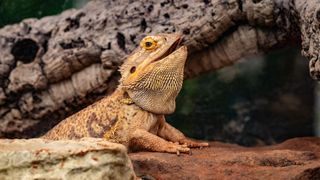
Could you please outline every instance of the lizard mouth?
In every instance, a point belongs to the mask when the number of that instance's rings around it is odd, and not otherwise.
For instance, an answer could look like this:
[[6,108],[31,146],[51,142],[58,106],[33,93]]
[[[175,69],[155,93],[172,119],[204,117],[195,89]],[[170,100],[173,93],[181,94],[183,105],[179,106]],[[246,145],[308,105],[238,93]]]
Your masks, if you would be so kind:
[[182,40],[182,38],[178,37],[180,38],[176,38],[178,39],[169,47],[165,53],[164,53],[159,57],[153,60],[155,61],[152,62],[161,61],[159,60],[163,59],[171,54],[178,49],[179,46]]

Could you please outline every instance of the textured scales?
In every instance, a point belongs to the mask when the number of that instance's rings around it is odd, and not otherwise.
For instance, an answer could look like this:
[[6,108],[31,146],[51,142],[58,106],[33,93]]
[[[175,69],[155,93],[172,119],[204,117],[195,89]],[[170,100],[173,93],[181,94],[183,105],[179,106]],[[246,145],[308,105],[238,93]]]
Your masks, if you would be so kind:
[[46,134],[42,137],[48,139],[78,139],[84,137],[89,137],[104,138],[110,141],[123,144],[131,150],[144,150],[175,153],[185,152],[186,153],[190,151],[190,147],[199,147],[208,146],[208,143],[195,141],[186,137],[178,130],[166,123],[164,115],[174,112],[175,108],[175,100],[182,86],[184,66],[187,56],[187,48],[183,46],[177,49],[180,42],[180,35],[174,34],[162,34],[154,36],[147,36],[141,42],[139,47],[130,55],[120,69],[122,77],[118,88],[112,95],[108,96],[67,118],[61,122]]

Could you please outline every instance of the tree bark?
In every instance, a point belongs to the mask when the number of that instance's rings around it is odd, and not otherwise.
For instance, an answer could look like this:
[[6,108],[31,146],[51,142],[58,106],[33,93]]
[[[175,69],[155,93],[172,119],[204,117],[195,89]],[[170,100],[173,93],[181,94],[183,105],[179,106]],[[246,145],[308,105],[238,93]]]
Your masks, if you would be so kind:
[[116,87],[119,78],[118,67],[129,53],[137,46],[142,37],[146,35],[167,32],[176,32],[184,34],[184,42],[188,47],[190,53],[186,67],[186,78],[192,77],[230,65],[243,57],[260,52],[266,52],[274,48],[285,46],[293,43],[302,44],[302,53],[310,59],[310,72],[313,78],[320,79],[320,64],[318,60],[319,42],[317,34],[319,31],[320,13],[318,9],[320,3],[315,0],[302,1],[298,0],[193,0],[158,1],[154,0],[128,1],[102,1],[90,1],[86,6],[78,10],[68,10],[59,15],[47,17],[40,19],[27,19],[18,24],[6,26],[0,30],[0,137],[35,137],[47,131],[62,119],[107,94],[111,93]]

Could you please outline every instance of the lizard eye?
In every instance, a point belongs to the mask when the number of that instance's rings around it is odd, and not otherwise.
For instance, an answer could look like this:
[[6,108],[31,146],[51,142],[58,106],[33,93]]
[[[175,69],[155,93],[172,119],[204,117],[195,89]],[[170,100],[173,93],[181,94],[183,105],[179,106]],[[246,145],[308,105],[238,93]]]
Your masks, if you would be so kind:
[[147,37],[143,39],[140,44],[141,47],[147,50],[152,50],[156,48],[157,46],[157,40],[156,42],[153,38],[149,37]]

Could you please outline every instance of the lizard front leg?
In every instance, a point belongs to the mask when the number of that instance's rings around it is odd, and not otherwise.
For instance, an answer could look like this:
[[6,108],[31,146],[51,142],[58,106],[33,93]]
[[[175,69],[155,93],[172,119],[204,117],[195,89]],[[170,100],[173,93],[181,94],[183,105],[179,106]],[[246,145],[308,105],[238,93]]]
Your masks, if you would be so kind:
[[190,150],[186,145],[182,145],[170,142],[163,139],[145,130],[140,129],[136,129],[131,135],[130,137],[129,144],[129,148],[132,149],[141,149],[159,152],[164,152],[175,153],[179,154],[180,152],[184,153],[188,153],[191,151]]
[[170,141],[177,142],[182,143],[180,144],[185,144],[189,147],[206,147],[210,145],[206,142],[201,142],[185,137],[184,134],[169,124],[167,122],[163,121],[163,125],[160,128],[158,132],[158,135]]

